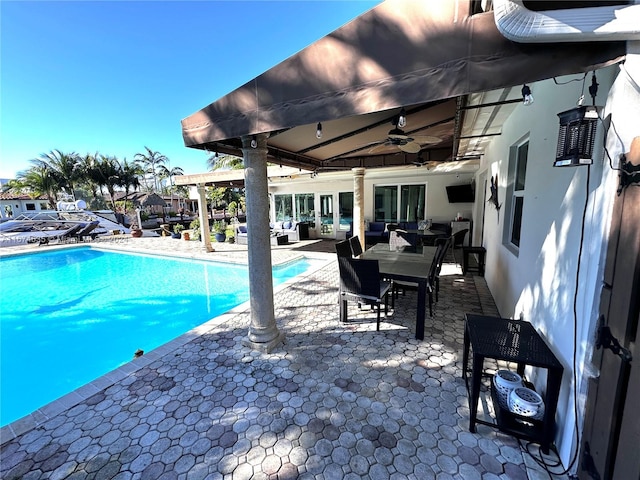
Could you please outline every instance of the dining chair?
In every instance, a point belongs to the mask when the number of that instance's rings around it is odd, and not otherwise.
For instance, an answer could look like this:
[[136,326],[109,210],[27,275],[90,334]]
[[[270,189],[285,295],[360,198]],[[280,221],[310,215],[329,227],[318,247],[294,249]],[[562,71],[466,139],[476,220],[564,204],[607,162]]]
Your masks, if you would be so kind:
[[453,244],[453,248],[459,248],[463,245],[465,236],[466,236],[467,232],[469,232],[469,229],[463,229],[451,235]]
[[338,257],[345,257],[349,258],[352,257],[352,248],[349,240],[343,240],[345,241],[337,242],[335,245],[336,252]]
[[406,230],[396,229],[389,232],[389,244],[390,250],[394,251],[398,251],[415,252],[415,249],[417,241],[417,234],[409,234]]
[[[429,304],[429,311],[431,316],[433,316],[433,312],[434,292],[436,295],[436,302],[437,300],[438,276],[441,264],[448,248],[448,238],[447,241],[441,241],[437,242],[436,252],[429,266],[427,285],[427,293]],[[403,294],[408,290],[417,290],[419,286],[415,283],[397,280],[393,282],[392,301],[392,307],[395,307],[395,300],[398,296],[399,290],[403,290]]]
[[349,238],[349,242],[351,247],[352,255],[354,257],[359,257],[363,252],[362,246],[360,242],[360,240],[358,236],[353,236]]
[[379,265],[377,260],[361,259],[354,259],[339,255],[338,260],[340,275],[340,321],[345,323],[348,319],[348,301],[356,302],[359,304],[368,304],[377,307],[377,313],[376,330],[380,331],[380,316],[381,304],[384,299],[386,315],[388,312],[388,297],[391,287],[391,282],[380,279]]
[[440,279],[440,274],[443,263],[446,256],[447,252],[451,246],[452,242],[452,236],[444,239],[439,239],[436,241],[436,245],[442,245],[441,249],[436,249],[436,256],[437,260],[436,269],[434,280],[435,284],[435,301],[438,302]]

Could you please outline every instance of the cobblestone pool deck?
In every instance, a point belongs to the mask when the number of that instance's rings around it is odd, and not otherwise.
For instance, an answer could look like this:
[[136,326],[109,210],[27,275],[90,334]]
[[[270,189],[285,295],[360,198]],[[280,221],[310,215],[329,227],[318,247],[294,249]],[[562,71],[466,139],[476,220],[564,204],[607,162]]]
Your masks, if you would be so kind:
[[[431,318],[427,312],[424,342],[415,339],[415,292],[400,297],[376,333],[374,311],[350,304],[349,323],[341,324],[337,300],[338,273],[332,241],[311,241],[272,248],[274,264],[303,254],[326,259],[328,264],[275,290],[275,313],[279,330],[285,333],[286,343],[267,355],[244,347],[250,316],[246,306],[232,311],[135,360],[47,408],[2,429],[0,441],[0,478],[5,479],[182,479],[279,479],[485,479],[541,480],[550,477],[511,437],[481,425],[475,435],[468,431],[469,414],[465,382],[461,379],[464,312],[498,315],[484,278],[462,274],[456,259],[449,254],[441,279],[440,299]],[[93,243],[117,248],[246,262],[246,246],[213,244],[217,252],[203,253],[198,243],[162,238],[126,238],[116,243],[113,238]],[[486,416],[492,409],[486,402],[481,406]]]

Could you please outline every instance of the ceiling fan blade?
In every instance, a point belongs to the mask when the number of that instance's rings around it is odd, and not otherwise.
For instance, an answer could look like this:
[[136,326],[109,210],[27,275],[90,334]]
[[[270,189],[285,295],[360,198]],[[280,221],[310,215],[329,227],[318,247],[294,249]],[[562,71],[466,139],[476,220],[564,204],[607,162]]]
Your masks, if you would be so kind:
[[419,143],[420,144],[434,144],[439,143],[443,140],[439,137],[427,135],[417,135],[419,136],[414,136],[412,137],[414,141]]
[[407,143],[403,145],[398,145],[398,148],[404,152],[409,153],[416,153],[420,152],[421,148],[420,144],[416,142],[412,141]]
[[388,145],[386,141],[382,141],[384,142],[376,142],[372,147],[367,150],[367,153],[371,154],[384,149],[384,148],[388,147]]

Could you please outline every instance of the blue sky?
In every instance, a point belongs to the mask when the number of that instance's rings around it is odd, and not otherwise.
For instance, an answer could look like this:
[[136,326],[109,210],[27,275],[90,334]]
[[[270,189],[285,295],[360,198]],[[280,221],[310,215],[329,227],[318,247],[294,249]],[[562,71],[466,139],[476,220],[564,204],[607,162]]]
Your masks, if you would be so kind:
[[182,167],[187,174],[206,171],[206,153],[184,147],[181,135],[180,120],[221,97],[376,5],[380,1],[137,1],[1,1],[0,7],[0,178],[13,178],[17,172],[29,168],[29,160],[55,149],[82,154],[97,152],[131,161],[146,146],[167,156],[171,167]]

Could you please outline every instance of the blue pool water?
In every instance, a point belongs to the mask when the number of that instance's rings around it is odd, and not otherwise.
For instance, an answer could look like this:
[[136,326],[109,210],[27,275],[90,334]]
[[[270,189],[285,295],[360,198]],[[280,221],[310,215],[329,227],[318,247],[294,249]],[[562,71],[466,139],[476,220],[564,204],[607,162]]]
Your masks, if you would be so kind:
[[[0,259],[0,425],[5,425],[27,414],[131,360],[137,348],[147,352],[248,300],[248,271],[246,266],[211,262],[108,252],[87,247],[72,250],[49,252]],[[307,270],[310,265],[308,261],[303,260],[273,268],[274,286]]]

